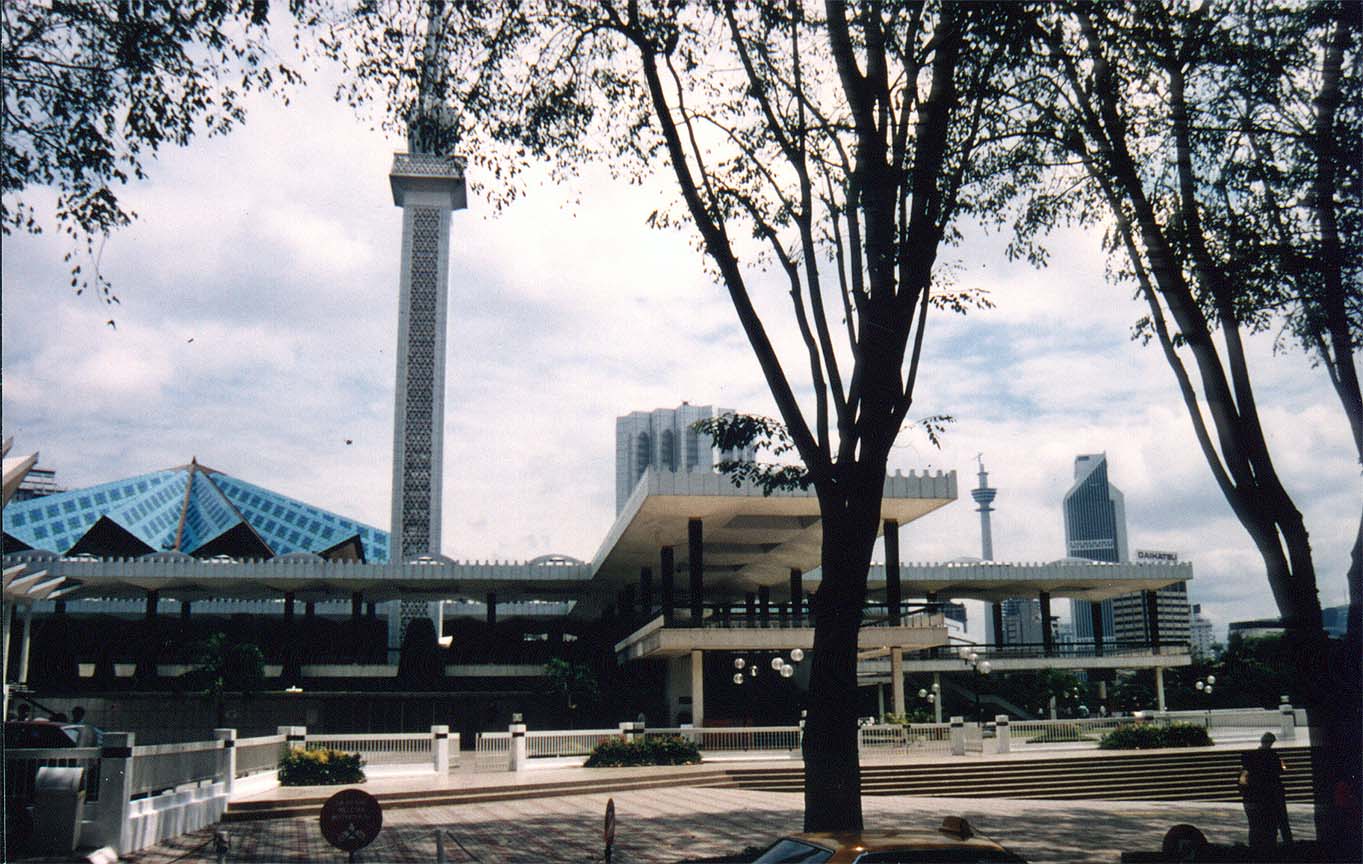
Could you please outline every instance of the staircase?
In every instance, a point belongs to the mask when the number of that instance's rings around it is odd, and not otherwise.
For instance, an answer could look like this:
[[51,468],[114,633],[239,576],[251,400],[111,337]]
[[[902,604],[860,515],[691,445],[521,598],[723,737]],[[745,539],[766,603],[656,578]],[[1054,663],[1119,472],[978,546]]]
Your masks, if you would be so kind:
[[[1239,801],[1240,750],[1193,750],[1188,752],[1130,753],[1067,758],[886,765],[862,765],[861,772],[862,795],[896,795],[938,797],[1150,801]],[[798,792],[803,790],[803,767],[783,768],[734,768],[727,771],[729,779],[739,788],[765,791]],[[1284,779],[1288,802],[1311,802],[1311,753],[1308,747],[1276,748],[1288,769]]]
[[[432,807],[486,802],[602,793],[615,794],[622,791],[683,786],[691,787],[734,786],[724,769],[679,772],[673,776],[654,774],[632,778],[620,775],[575,781],[509,784],[479,787],[380,792],[374,795],[384,809]],[[231,802],[221,820],[227,822],[318,816],[326,800],[342,786],[308,797]]]

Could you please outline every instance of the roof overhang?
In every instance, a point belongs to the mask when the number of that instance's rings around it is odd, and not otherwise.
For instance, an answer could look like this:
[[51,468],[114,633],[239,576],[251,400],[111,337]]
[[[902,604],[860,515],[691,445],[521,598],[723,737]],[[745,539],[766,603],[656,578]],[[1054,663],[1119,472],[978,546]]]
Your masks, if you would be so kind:
[[[598,616],[623,586],[637,584],[642,567],[658,568],[660,548],[672,546],[679,571],[689,564],[688,527],[690,520],[701,520],[706,595],[738,597],[761,586],[786,585],[792,568],[807,572],[820,564],[822,535],[819,502],[813,490],[778,491],[768,495],[750,482],[736,486],[727,478],[709,471],[683,473],[648,470],[642,477],[593,559],[593,580],[586,595],[574,610],[575,617]],[[957,499],[956,472],[886,476],[881,507],[881,518],[907,524]]]
[[[997,601],[1018,597],[1035,597],[1046,591],[1053,599],[1063,597],[1091,601],[1099,601],[1138,591],[1153,591],[1193,579],[1192,564],[1188,562],[1109,563],[1066,560],[1048,563],[966,562],[915,564],[902,564],[900,568],[903,595],[911,597],[933,592],[943,599]],[[885,569],[883,565],[873,565],[868,577],[868,591],[883,592],[885,588]],[[818,573],[810,573],[804,581],[817,583]]]
[[[813,626],[769,628],[664,626],[659,616],[615,645],[617,656],[623,660],[654,659],[685,655],[693,651],[787,651],[798,648],[808,651],[814,647],[814,630]],[[900,626],[866,626],[858,630],[858,648],[862,650],[900,648],[907,650],[919,650],[947,645],[948,633],[942,615],[913,615]]]

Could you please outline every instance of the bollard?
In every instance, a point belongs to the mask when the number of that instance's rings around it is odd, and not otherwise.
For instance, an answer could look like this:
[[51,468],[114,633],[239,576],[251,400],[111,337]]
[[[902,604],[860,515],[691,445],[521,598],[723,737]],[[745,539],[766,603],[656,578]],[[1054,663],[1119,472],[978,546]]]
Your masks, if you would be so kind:
[[950,751],[953,756],[965,756],[965,741],[964,718],[961,716],[952,716],[950,719]]
[[1001,754],[1010,752],[1011,745],[1008,714],[1000,714],[995,716],[996,746],[996,751]]
[[523,770],[526,766],[527,760],[527,751],[526,728],[525,724],[517,722],[509,726],[510,737],[508,770],[515,772]]
[[237,730],[230,728],[213,729],[214,738],[223,742],[222,749],[219,758],[219,770],[223,778],[224,791],[229,800],[233,792],[237,761],[235,745],[237,736]]
[[1280,740],[1295,740],[1296,736],[1296,717],[1292,704],[1284,703],[1280,705]]
[[435,725],[431,726],[432,742],[433,768],[438,777],[442,778],[449,774],[450,766],[450,750],[449,729],[448,725]]

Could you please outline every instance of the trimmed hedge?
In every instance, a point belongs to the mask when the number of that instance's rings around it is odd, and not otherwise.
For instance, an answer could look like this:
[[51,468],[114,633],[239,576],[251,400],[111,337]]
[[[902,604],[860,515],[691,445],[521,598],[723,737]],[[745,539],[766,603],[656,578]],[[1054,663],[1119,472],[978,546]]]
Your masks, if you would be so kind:
[[1049,743],[1094,741],[1094,738],[1083,734],[1079,726],[1072,724],[1064,724],[1048,728],[1039,734],[1026,739],[1026,743]]
[[1185,723],[1175,723],[1168,726],[1160,726],[1141,724],[1122,724],[1103,736],[1098,745],[1100,749],[1148,749],[1209,746],[1213,743],[1205,728]]
[[603,740],[596,746],[586,762],[584,767],[611,767],[698,764],[701,760],[699,748],[693,741],[677,736],[647,738],[641,742],[629,742],[616,738]]
[[362,769],[363,759],[360,754],[350,754],[330,749],[309,750],[294,748],[279,761],[278,778],[281,785],[289,786],[338,785],[365,782],[366,778]]

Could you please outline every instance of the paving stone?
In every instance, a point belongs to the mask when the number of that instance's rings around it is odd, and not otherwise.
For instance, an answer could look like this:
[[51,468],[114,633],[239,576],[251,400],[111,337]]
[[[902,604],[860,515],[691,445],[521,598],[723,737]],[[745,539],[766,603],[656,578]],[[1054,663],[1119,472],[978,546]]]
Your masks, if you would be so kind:
[[[488,864],[536,864],[543,861],[582,864],[603,860],[602,831],[606,800],[614,797],[617,815],[616,864],[667,864],[691,857],[710,857],[733,853],[800,829],[803,807],[802,795],[719,788],[677,787],[626,792],[394,810],[385,813],[383,830],[372,845],[356,854],[356,862],[435,862],[437,830],[445,835],[446,861]],[[936,825],[944,815],[965,815],[977,829],[1035,862],[1117,862],[1123,850],[1157,850],[1164,832],[1175,823],[1194,823],[1215,843],[1244,842],[1247,834],[1243,809],[1237,804],[1203,803],[1095,802],[957,799],[866,796],[862,803],[868,828]],[[225,826],[232,838],[228,862],[343,862],[347,855],[326,845],[315,817],[238,822]],[[210,830],[204,830],[124,858],[136,864],[195,864],[214,861]],[[1314,838],[1310,806],[1289,805],[1290,818],[1298,839]]]

